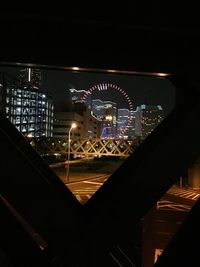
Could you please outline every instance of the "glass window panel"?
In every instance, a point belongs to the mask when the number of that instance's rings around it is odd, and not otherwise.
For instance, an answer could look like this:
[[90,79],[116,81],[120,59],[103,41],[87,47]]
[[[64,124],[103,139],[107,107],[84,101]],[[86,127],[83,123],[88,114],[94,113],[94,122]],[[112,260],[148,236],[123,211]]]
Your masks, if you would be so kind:
[[[102,185],[110,176],[137,148],[169,114],[176,105],[177,98],[175,86],[164,76],[160,75],[139,76],[126,73],[121,74],[90,72],[56,70],[48,69],[40,69],[41,86],[35,86],[34,81],[24,81],[20,85],[16,84],[7,89],[11,90],[13,95],[17,95],[17,99],[12,99],[12,107],[17,116],[23,114],[23,118],[16,117],[16,123],[21,125],[17,128],[24,136],[29,138],[31,144],[39,143],[36,147],[41,147],[38,152],[57,175],[72,191],[80,202],[84,204],[98,188],[97,184]],[[94,179],[94,182],[87,194],[70,185],[70,181],[87,179],[87,177]],[[2,70],[20,80],[21,68],[2,67]],[[52,143],[44,142],[44,138],[52,138]],[[53,167],[56,162],[61,162],[60,168]],[[76,123],[76,128],[70,129],[72,123]],[[88,183],[83,183],[81,187],[88,187]],[[101,175],[100,181],[95,181]],[[22,104],[22,108],[15,105]],[[33,143],[31,138],[36,138]]]

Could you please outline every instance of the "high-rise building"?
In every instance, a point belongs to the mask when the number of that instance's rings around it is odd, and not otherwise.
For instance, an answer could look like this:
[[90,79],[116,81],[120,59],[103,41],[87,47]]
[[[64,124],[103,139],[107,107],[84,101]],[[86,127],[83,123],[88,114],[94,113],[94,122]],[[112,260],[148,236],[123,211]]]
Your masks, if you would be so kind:
[[147,105],[143,104],[143,105],[138,106],[135,112],[136,115],[135,120],[135,131],[136,135],[140,137],[144,140],[157,126],[163,119],[163,107],[162,109],[161,105]]
[[123,138],[124,136],[121,135],[122,130],[123,132],[127,130],[127,125],[129,120],[130,112],[128,109],[122,108],[124,109],[118,109],[117,124],[117,134],[119,138]]
[[51,97],[47,94],[36,88],[26,84],[24,85],[16,78],[4,73],[0,73],[0,110],[10,121],[24,136],[35,137],[39,137],[44,136],[48,137],[52,136],[53,126],[53,101]]
[[92,113],[100,122],[101,120],[101,137],[104,138],[115,138],[117,134],[117,105],[115,102],[109,101],[103,101],[99,99],[96,99],[92,100]]
[[[122,108],[124,109],[118,109],[117,124],[117,134],[119,139],[123,138],[124,139],[134,139],[135,137],[135,112],[128,109]],[[123,131],[123,135],[122,133]]]

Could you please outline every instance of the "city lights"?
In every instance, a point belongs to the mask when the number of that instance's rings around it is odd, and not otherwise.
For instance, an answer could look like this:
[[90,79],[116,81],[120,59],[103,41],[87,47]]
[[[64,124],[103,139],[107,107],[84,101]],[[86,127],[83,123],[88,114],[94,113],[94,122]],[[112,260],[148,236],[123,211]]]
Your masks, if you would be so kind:
[[71,131],[77,127],[77,124],[76,123],[72,123],[68,133],[68,146],[67,161],[66,176],[66,181],[69,181],[69,176],[70,160],[70,147],[71,141],[70,134],[71,136]]

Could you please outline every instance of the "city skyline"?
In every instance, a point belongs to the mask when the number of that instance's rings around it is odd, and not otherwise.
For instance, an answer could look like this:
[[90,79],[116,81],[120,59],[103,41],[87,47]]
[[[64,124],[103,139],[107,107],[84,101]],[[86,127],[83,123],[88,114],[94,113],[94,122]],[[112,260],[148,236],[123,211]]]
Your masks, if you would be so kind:
[[[85,130],[81,133],[75,133],[79,137],[84,135],[83,132],[90,133],[90,137],[117,138],[133,139],[137,136],[143,138],[149,134],[160,123],[163,118],[163,110],[161,102],[159,105],[148,103],[145,98],[145,104],[137,105],[134,112],[133,103],[127,91],[113,83],[109,82],[95,84],[87,90],[66,89],[62,101],[56,103],[55,99],[49,95],[49,90],[42,87],[42,82],[43,72],[39,69],[24,68],[26,69],[19,69],[19,78],[17,72],[10,75],[9,71],[5,71],[1,73],[1,110],[11,122],[15,125],[18,130],[29,137],[49,136],[54,134],[53,128],[57,128],[58,132],[56,131],[57,135],[61,136],[65,136],[68,132],[69,125],[75,120],[87,125]],[[100,125],[100,136],[97,132],[97,125],[91,131],[88,127],[94,119],[94,123]],[[86,81],[88,82],[97,77],[90,73]],[[79,113],[82,117],[75,119],[75,113]],[[129,113],[124,113],[120,115],[120,110],[125,110]],[[76,101],[86,103],[77,106]],[[78,77],[82,85],[83,79],[80,79],[80,72],[77,77]],[[60,118],[59,111],[63,112]],[[66,112],[71,115],[69,119]],[[118,79],[118,74],[113,77]],[[69,97],[65,96],[70,91]],[[63,82],[63,79],[58,79],[59,81]],[[83,130],[82,124],[79,128]],[[103,78],[107,77],[109,75],[104,75]],[[66,124],[62,121],[69,121]],[[68,103],[64,99],[69,99]],[[82,111],[87,110],[87,114]],[[55,79],[54,75],[50,76]]]
[[[133,107],[135,110],[137,106],[146,103],[150,105],[162,105],[165,116],[175,107],[175,88],[173,84],[168,80],[162,77],[143,77],[130,75],[120,74],[91,73],[85,72],[45,69],[41,69],[42,73],[42,89],[49,92],[53,96],[54,102],[65,101],[70,101],[69,90],[71,88],[78,90],[89,90],[93,86],[100,83],[111,83],[115,84],[119,87],[126,91],[133,103]],[[104,97],[98,92],[93,92],[94,98],[101,98],[101,96],[103,100],[110,100],[118,103],[119,108],[127,108],[126,103],[127,102],[122,99],[121,95],[110,90],[105,93],[104,91]],[[8,67],[0,66],[0,71],[5,72],[18,78],[20,67]]]

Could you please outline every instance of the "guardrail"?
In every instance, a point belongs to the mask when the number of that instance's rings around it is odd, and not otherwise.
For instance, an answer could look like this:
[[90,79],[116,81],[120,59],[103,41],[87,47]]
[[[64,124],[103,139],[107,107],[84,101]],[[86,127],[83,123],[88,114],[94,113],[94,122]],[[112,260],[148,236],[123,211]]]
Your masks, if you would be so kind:
[[[118,157],[128,156],[133,153],[135,149],[139,144],[139,140],[137,139],[129,141],[121,139],[120,140],[108,139],[102,139],[77,139],[71,140],[70,145],[70,154],[89,156],[93,155],[98,156],[103,156],[101,155],[110,156],[120,156]],[[49,138],[43,137],[41,138],[27,138],[28,141],[37,152],[41,155],[51,155],[55,154],[64,155],[68,153],[68,143],[66,139],[62,138],[55,138],[51,137]]]

